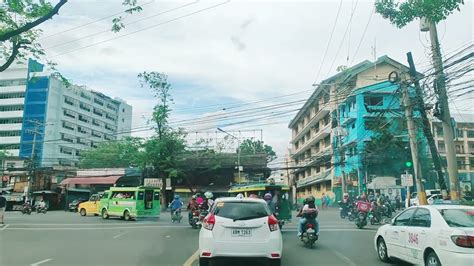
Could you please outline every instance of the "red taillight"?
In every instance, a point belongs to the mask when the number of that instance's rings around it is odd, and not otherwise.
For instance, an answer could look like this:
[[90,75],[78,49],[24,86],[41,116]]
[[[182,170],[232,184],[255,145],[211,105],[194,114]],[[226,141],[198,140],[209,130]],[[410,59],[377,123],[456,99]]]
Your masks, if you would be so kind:
[[204,218],[203,223],[203,227],[208,230],[212,230],[215,224],[215,218],[214,214],[209,214]]
[[280,256],[280,254],[278,253],[271,253],[271,257],[274,258],[279,258]]
[[268,216],[268,223],[270,231],[274,231],[278,230],[279,227],[277,217],[276,219],[273,215],[269,215],[271,216]]
[[197,211],[196,211],[192,214],[195,216],[199,216],[201,214]]
[[201,256],[204,257],[210,257],[211,256],[211,252],[202,252]]
[[306,227],[308,228],[306,229],[313,229],[314,227],[314,225],[310,223],[308,223]]
[[458,245],[457,246],[469,248],[474,248],[474,236],[460,235],[454,235],[456,236],[451,236],[451,238],[454,244]]

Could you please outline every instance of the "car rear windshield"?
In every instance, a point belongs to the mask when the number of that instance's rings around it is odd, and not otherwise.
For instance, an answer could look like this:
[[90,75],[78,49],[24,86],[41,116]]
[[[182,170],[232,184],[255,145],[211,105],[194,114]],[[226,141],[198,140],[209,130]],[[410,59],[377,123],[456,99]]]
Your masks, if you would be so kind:
[[448,225],[451,227],[474,227],[474,210],[464,209],[441,209],[440,212]]
[[214,215],[235,220],[244,220],[255,219],[265,217],[271,214],[268,208],[264,203],[258,202],[217,202],[214,209]]

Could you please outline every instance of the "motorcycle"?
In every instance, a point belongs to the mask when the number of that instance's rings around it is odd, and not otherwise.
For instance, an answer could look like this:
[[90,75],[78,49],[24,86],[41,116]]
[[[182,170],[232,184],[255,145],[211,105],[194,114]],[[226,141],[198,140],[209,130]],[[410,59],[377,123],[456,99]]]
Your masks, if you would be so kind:
[[46,214],[47,212],[47,207],[45,207],[37,206],[36,208],[36,212],[39,213],[41,213]]
[[358,213],[355,203],[353,203],[348,212],[348,220],[351,221],[351,222],[356,220],[358,216]]
[[306,247],[311,248],[315,245],[314,244],[318,239],[318,235],[316,231],[316,225],[310,222],[307,222],[306,225],[306,229],[301,236],[300,239],[304,244]]
[[339,209],[340,211],[340,218],[343,219],[344,219],[349,216],[350,208],[349,202],[344,202],[340,201],[338,202],[340,207]]
[[176,223],[174,222],[180,223],[182,218],[181,209],[178,209],[174,211],[172,217],[171,216],[172,220],[172,223]]
[[192,227],[193,228],[199,228],[200,226],[199,221],[200,223],[200,211],[198,210],[194,210],[193,212],[192,210],[192,215],[189,221],[189,223]]
[[365,226],[367,225],[367,216],[371,209],[371,204],[367,202],[362,201],[358,201],[357,204],[358,215],[356,221],[355,219],[355,223],[359,229],[361,229]]
[[26,214],[31,215],[32,209],[31,205],[27,204],[24,204],[21,212],[23,213],[21,214]]

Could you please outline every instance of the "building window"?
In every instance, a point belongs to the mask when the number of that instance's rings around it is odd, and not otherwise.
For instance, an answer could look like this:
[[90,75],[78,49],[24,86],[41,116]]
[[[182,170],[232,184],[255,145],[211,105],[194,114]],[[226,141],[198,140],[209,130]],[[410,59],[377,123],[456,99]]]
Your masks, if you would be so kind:
[[69,97],[65,97],[64,100],[65,103],[69,105],[74,106],[75,104],[74,100],[73,99]]
[[116,111],[117,111],[117,108],[114,106],[110,104],[107,104],[106,107],[111,110]]
[[364,104],[368,106],[383,106],[383,97],[381,96],[365,96],[364,99]]
[[474,130],[467,130],[467,137],[470,138],[474,138]]
[[24,98],[25,96],[25,92],[14,92],[12,93],[4,93],[0,94],[0,99],[7,99],[20,98]]
[[21,86],[26,85],[26,79],[12,79],[10,80],[0,80],[0,87],[13,86]]
[[456,153],[461,154],[465,153],[464,152],[464,146],[461,144],[457,144],[459,145],[455,145],[455,147]]
[[80,95],[82,98],[89,100],[91,100],[91,96],[83,92],[81,92]]
[[466,168],[466,166],[464,158],[460,159],[457,159],[457,165],[459,170],[465,170]]
[[115,131],[115,128],[114,127],[107,124],[105,124],[105,128],[108,130],[113,131]]
[[79,108],[80,106],[80,109],[90,112],[91,110],[91,106],[83,103],[80,103]]
[[61,139],[65,141],[70,143],[74,143],[74,137],[70,135],[65,134],[61,134]]
[[9,105],[5,106],[0,106],[0,112],[17,111],[21,111],[25,108],[24,107],[23,105]]
[[17,150],[21,147],[20,146],[19,144],[0,144],[0,150]]
[[115,116],[111,115],[107,113],[106,112],[106,117],[107,119],[112,121],[116,121],[116,120]]
[[443,128],[440,126],[436,126],[436,132],[438,136],[443,136]]
[[66,129],[68,129],[74,131],[75,129],[74,124],[66,122],[62,122],[62,127]]
[[0,124],[15,124],[22,123],[22,118],[2,118],[4,119],[0,119]]
[[70,155],[74,154],[73,153],[73,149],[68,148],[64,147],[60,147],[60,153]]
[[0,131],[0,137],[7,137],[20,136],[21,132],[22,131],[16,130],[13,130],[9,131]]
[[440,152],[444,152],[446,151],[444,142],[440,141],[438,143],[438,149]]
[[474,151],[474,143],[473,142],[469,142],[469,149],[472,154]]
[[93,111],[93,113],[99,116],[103,117],[103,112],[99,109],[94,108]]
[[330,121],[330,117],[329,114],[327,115],[323,118],[324,126],[328,125]]
[[102,134],[98,132],[94,131],[93,130],[91,134],[93,137],[102,138]]
[[324,143],[325,147],[329,147],[331,143],[330,138],[330,136],[328,136],[324,138]]
[[65,108],[63,112],[64,116],[65,116],[75,119],[76,117],[76,113],[72,111],[66,109]]
[[89,123],[90,120],[85,116],[80,114],[78,118],[79,120],[85,123]]
[[94,101],[97,105],[98,104],[102,106],[104,105],[104,102],[102,100],[95,98],[94,97]]

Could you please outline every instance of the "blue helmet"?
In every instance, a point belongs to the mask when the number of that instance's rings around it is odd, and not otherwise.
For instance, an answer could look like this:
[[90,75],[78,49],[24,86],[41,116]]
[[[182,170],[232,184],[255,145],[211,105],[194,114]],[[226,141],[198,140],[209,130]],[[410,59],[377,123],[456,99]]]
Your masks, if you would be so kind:
[[177,200],[181,198],[180,197],[179,195],[175,195],[174,198],[175,199]]

